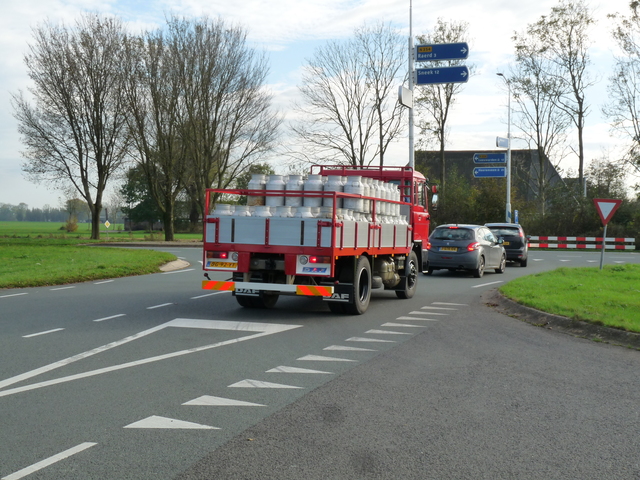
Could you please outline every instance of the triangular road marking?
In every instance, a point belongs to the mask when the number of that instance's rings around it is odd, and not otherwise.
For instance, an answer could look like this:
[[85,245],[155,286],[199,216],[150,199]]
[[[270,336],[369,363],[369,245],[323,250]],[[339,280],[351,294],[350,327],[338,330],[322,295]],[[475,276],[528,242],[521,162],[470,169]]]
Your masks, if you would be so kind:
[[361,337],[352,337],[347,339],[346,340],[346,341],[359,342],[370,342],[389,343],[395,343],[395,341],[380,339],[376,339]]
[[393,323],[389,322],[382,325],[380,326],[385,327],[404,327],[419,328],[423,328],[423,325],[407,324]]
[[218,427],[214,427],[170,418],[158,416],[150,416],[150,417],[128,425],[123,428],[153,429],[219,429]]
[[330,372],[309,369],[294,367],[284,366],[280,366],[266,371],[266,373],[296,373],[317,374],[334,374]]
[[184,403],[182,405],[212,406],[264,406],[266,405],[254,403],[212,396],[205,395]]
[[420,308],[426,310],[443,310],[452,311],[456,311],[459,309],[454,308],[440,307],[428,306],[424,306]]
[[323,349],[323,350],[328,351],[377,351],[373,349],[347,346],[333,345]]
[[[431,321],[435,322],[440,321],[439,319],[435,319],[424,317],[419,318],[415,317],[411,317],[404,316],[396,318],[396,320],[403,320],[408,321],[406,320],[426,321]],[[410,312],[413,313],[423,313],[421,312]]]
[[384,330],[380,330],[372,329],[374,330],[369,330],[364,333],[371,334],[380,334],[399,335],[411,335],[411,333],[405,332],[388,331]]
[[[411,314],[422,314],[429,315],[444,316],[448,316],[451,314],[447,313],[436,312],[426,311],[412,311]],[[429,308],[427,307],[422,307],[422,309]]]
[[443,302],[432,302],[433,305],[440,305],[459,306],[468,306],[468,304],[451,303]]
[[328,361],[349,362],[356,362],[356,360],[340,358],[323,356],[313,355],[306,355],[308,356],[301,357],[296,360],[309,361]]
[[230,388],[262,388],[285,389],[302,389],[303,387],[294,386],[261,381],[255,380],[247,379],[228,386]]

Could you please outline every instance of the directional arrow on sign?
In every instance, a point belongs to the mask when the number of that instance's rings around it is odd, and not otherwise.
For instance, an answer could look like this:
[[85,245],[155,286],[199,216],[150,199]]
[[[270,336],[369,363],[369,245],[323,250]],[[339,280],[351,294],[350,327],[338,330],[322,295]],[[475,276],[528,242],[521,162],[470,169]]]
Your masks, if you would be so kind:
[[415,69],[415,84],[418,85],[435,84],[458,83],[467,83],[469,76],[469,69],[465,66],[455,66],[451,67]]
[[607,199],[593,199],[594,204],[602,221],[603,225],[607,225],[621,204],[623,200]]

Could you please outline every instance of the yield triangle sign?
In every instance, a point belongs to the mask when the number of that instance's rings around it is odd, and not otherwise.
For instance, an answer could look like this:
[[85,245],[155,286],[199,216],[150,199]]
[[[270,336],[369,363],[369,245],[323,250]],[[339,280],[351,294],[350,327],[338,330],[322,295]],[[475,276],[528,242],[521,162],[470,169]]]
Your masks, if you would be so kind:
[[622,202],[622,200],[608,199],[593,199],[595,206],[602,221],[603,225],[607,225]]

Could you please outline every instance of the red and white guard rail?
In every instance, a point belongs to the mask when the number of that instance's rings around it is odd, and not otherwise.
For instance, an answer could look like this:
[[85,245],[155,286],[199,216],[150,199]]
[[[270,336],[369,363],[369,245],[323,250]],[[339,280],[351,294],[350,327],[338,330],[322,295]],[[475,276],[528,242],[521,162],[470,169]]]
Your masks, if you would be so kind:
[[[635,238],[625,238],[607,237],[603,239],[603,237],[573,237],[551,236],[532,236],[528,238],[530,239],[529,247],[534,248],[547,248],[570,249],[602,249],[602,243],[588,243],[591,242],[605,242],[605,249],[618,250],[635,250]],[[533,241],[543,242],[545,243],[532,243]],[[565,243],[567,242],[576,242],[574,243]]]

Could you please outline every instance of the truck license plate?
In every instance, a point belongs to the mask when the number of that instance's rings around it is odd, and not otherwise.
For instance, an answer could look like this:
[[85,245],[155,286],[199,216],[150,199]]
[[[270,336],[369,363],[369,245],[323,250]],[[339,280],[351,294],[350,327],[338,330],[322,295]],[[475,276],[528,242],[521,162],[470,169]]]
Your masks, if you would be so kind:
[[235,268],[237,267],[237,263],[225,262],[210,262],[208,266],[211,268]]
[[457,247],[440,247],[440,251],[444,251],[457,252]]

